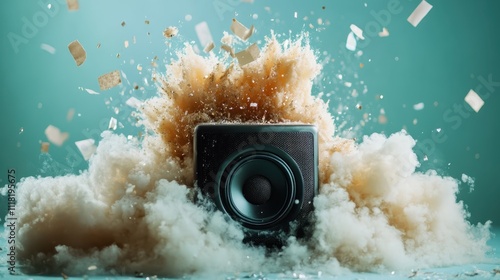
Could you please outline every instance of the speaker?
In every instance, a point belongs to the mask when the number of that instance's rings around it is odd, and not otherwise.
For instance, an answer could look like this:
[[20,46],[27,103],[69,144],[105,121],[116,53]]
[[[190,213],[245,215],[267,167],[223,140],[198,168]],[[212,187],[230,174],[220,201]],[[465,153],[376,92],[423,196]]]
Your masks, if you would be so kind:
[[314,125],[294,124],[200,124],[195,128],[194,137],[195,176],[197,188],[214,202],[217,208],[242,225],[245,230],[245,242],[272,247],[281,245],[286,237],[292,235],[303,237],[313,208],[313,200],[318,190],[318,156],[317,129]]

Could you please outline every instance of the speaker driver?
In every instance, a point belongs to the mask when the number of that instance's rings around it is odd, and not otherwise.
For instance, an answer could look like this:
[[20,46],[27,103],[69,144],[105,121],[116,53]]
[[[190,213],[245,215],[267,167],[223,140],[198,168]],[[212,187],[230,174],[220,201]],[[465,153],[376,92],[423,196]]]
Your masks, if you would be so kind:
[[286,153],[271,146],[263,150],[248,149],[229,157],[221,167],[218,200],[223,209],[235,219],[240,221],[244,226],[254,229],[267,229],[277,225],[288,215],[293,208],[295,200],[302,197],[302,183],[302,176],[298,164]]

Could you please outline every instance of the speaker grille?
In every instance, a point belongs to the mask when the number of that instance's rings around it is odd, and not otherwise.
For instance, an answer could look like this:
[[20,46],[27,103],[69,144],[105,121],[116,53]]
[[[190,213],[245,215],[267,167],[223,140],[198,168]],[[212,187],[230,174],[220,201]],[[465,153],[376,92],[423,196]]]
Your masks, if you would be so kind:
[[195,132],[195,168],[198,187],[215,201],[218,188],[218,177],[221,172],[221,167],[228,158],[236,153],[246,150],[255,150],[256,154],[270,147],[281,150],[293,159],[296,163],[302,176],[303,186],[299,193],[295,207],[296,211],[293,211],[279,224],[272,229],[286,229],[290,221],[297,220],[300,224],[313,209],[312,201],[317,191],[317,167],[318,163],[317,152],[317,136],[315,126],[305,125],[227,125],[207,124],[198,126]]

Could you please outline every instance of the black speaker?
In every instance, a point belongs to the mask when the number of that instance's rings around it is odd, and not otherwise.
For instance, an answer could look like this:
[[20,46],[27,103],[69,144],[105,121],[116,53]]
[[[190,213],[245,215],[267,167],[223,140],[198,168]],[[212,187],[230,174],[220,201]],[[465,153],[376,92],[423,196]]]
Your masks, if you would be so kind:
[[314,125],[291,124],[202,124],[195,127],[194,140],[195,174],[197,186],[201,192],[215,202],[217,208],[242,225],[245,229],[246,236],[244,241],[259,245],[274,246],[282,244],[283,239],[290,235],[303,236],[313,209],[313,201],[318,189],[318,156],[317,129]]

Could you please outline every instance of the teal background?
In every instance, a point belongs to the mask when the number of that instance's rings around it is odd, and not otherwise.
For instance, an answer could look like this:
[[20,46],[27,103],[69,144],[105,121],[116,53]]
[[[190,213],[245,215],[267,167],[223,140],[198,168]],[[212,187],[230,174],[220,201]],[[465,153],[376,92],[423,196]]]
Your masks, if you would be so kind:
[[[436,169],[441,174],[460,179],[463,173],[475,178],[474,188],[464,183],[460,185],[459,200],[463,200],[471,214],[470,221],[474,223],[492,220],[495,226],[500,220],[500,181],[498,173],[500,169],[498,138],[500,133],[499,116],[500,68],[500,41],[497,29],[500,25],[500,2],[491,0],[428,0],[434,7],[416,29],[405,20],[420,1],[403,0],[357,1],[255,1],[250,3],[233,0],[190,1],[130,0],[80,1],[80,10],[73,12],[68,11],[65,2],[60,0],[6,0],[0,2],[0,67],[2,75],[0,91],[1,137],[0,185],[7,184],[7,169],[15,168],[17,181],[26,176],[48,176],[77,173],[87,167],[73,142],[91,137],[97,140],[112,115],[124,125],[116,133],[135,135],[142,129],[136,127],[133,112],[124,102],[130,95],[142,100],[157,93],[151,79],[151,61],[158,56],[158,71],[164,72],[165,64],[185,42],[199,43],[193,26],[206,20],[216,43],[229,28],[233,16],[249,27],[253,23],[258,31],[250,40],[255,42],[269,35],[271,29],[283,39],[308,30],[311,43],[321,61],[328,61],[312,90],[328,102],[339,127],[338,134],[359,139],[364,135],[379,132],[389,134],[405,129],[420,143],[415,149],[422,163],[420,170]],[[50,123],[71,135],[62,148],[51,144],[49,156],[40,154],[40,141],[47,141],[43,132]],[[99,90],[96,77],[116,69],[122,70],[127,76],[121,86],[105,91]],[[365,29],[365,41],[358,41],[358,48],[362,53],[347,51],[345,45],[350,23]],[[87,51],[87,61],[77,68],[66,46],[77,38]],[[476,114],[462,101],[470,89],[474,89],[485,99],[485,106]],[[179,35],[167,41],[162,35],[163,29],[169,26],[179,27]],[[39,21],[36,30],[24,36],[22,31],[26,21]],[[390,37],[381,38],[372,31],[383,26],[389,30]],[[15,47],[8,38],[14,34],[25,37],[24,42]],[[53,46],[57,53],[51,54],[39,48],[42,42]],[[5,216],[7,206],[6,197],[1,198],[0,216]],[[380,125],[377,120],[382,108],[385,112],[388,122]],[[76,113],[71,121],[65,120],[69,108],[74,108]],[[90,95],[78,87],[99,91],[100,95]],[[425,108],[419,111],[413,110],[413,104],[425,103]],[[494,82],[494,86],[483,86],[480,77]],[[357,89],[358,96],[353,98],[352,89]],[[352,82],[351,88],[344,85],[344,81]],[[124,47],[124,40],[129,40],[129,48]],[[137,64],[144,66],[141,72],[137,70]],[[142,89],[133,90],[135,83]]]

